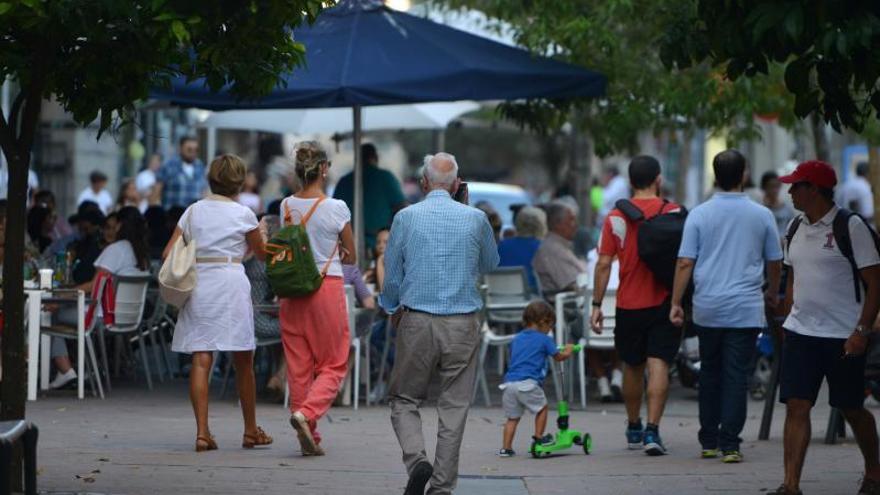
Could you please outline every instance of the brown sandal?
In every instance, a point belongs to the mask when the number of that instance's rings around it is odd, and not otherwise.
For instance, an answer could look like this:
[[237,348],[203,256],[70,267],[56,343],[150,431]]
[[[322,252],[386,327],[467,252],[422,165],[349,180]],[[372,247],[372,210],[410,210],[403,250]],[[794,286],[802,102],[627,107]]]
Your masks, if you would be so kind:
[[197,436],[195,447],[195,452],[202,452],[212,450],[217,450],[218,448],[213,436]]
[[244,434],[242,441],[242,448],[251,449],[257,446],[263,446],[273,444],[273,438],[267,434],[265,432],[262,428],[258,426],[256,434],[252,435]]

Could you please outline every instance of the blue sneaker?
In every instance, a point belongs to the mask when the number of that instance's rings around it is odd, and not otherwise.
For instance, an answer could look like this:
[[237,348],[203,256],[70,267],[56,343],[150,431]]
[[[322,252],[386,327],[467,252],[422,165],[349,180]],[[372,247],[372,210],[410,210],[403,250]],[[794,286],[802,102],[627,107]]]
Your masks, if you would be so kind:
[[627,428],[625,433],[627,439],[628,449],[632,450],[636,450],[641,449],[643,445],[644,431],[640,423],[639,428],[632,428],[627,421]]
[[645,453],[650,456],[660,456],[666,454],[666,450],[658,432],[653,430],[646,430],[644,434],[644,439],[643,441]]

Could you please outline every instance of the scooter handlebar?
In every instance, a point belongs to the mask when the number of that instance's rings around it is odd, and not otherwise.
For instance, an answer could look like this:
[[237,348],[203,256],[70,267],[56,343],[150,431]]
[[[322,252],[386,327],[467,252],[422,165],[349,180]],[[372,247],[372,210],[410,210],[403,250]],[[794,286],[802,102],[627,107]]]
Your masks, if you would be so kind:
[[[572,346],[572,352],[574,353],[581,352],[585,346],[577,344]],[[557,350],[562,351],[564,350],[566,346],[559,346]]]

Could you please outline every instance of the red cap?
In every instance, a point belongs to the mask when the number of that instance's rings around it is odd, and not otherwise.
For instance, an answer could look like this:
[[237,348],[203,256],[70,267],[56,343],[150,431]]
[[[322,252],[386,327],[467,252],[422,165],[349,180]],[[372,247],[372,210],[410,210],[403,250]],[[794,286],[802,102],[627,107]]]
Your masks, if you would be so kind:
[[810,160],[799,164],[792,174],[780,177],[781,183],[791,184],[803,182],[807,182],[819,187],[831,189],[837,184],[836,174],[831,165],[825,162],[816,160]]

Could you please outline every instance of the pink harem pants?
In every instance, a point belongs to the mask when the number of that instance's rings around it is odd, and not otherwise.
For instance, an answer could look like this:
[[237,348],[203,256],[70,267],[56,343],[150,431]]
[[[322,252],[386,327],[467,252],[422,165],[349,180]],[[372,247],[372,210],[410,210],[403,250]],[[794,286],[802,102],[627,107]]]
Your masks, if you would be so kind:
[[343,281],[341,277],[327,276],[318,290],[309,296],[294,298],[282,298],[280,305],[280,321],[282,342],[286,358],[288,386],[290,390],[290,412],[300,411],[309,420],[316,442],[320,438],[316,429],[317,422],[331,407],[346,376],[350,345],[350,339]]

